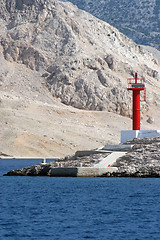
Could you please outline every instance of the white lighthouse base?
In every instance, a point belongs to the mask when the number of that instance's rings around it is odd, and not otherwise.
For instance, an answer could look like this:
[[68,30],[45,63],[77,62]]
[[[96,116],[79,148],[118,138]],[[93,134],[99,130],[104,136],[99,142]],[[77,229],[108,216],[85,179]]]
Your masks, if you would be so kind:
[[160,130],[122,130],[121,133],[121,143],[123,143],[127,141],[132,140],[135,138],[142,138],[153,137],[160,136]]

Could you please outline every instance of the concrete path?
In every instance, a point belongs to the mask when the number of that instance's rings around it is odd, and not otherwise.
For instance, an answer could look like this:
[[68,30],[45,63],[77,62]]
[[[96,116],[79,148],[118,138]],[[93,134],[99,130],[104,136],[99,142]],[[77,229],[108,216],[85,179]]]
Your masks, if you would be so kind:
[[94,165],[94,167],[99,168],[104,168],[109,167],[114,163],[115,163],[117,159],[125,155],[127,152],[113,152],[106,157],[102,159],[99,163]]

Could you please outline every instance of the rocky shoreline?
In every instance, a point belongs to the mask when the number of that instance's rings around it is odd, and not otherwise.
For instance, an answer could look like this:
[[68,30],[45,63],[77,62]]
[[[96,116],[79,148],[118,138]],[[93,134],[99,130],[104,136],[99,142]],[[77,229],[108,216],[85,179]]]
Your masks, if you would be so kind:
[[[105,173],[101,174],[100,177],[160,177],[160,137],[155,137],[153,138],[135,139],[132,141],[124,143],[132,146],[132,151],[127,152],[124,156],[118,158],[116,162],[107,168]],[[56,161],[45,164],[41,164],[16,170],[12,170],[4,176],[52,176],[51,173],[52,169],[61,169],[59,168],[68,169],[75,169],[81,168],[85,169],[94,168],[95,164],[99,163],[103,159],[109,154],[104,151],[93,150],[93,153],[80,156],[77,153],[73,156],[68,156],[64,158],[56,160]],[[117,170],[115,171],[109,171],[110,167]]]
[[153,138],[135,139],[132,141],[125,143],[128,144],[133,144],[132,152],[128,153],[124,156],[123,157],[118,159],[117,162],[112,166],[116,166],[119,170],[117,172],[112,174],[112,176],[121,177],[160,177],[160,137],[155,137]]

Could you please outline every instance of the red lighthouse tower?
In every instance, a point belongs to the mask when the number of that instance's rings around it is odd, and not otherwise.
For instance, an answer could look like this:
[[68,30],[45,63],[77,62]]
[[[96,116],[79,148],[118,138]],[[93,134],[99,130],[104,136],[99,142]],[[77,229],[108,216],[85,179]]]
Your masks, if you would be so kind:
[[[131,90],[133,93],[133,128],[131,129],[136,130],[140,130],[140,102],[142,101],[146,101],[146,90],[144,82],[146,80],[143,78],[139,78],[137,77],[137,73],[135,73],[135,77],[133,78],[129,78],[128,81],[128,90]],[[143,91],[144,91],[143,98],[141,101],[141,96],[140,92]]]
[[134,78],[129,78],[128,81],[128,90],[131,90],[133,93],[133,126],[132,130],[121,130],[121,143],[123,144],[128,141],[132,140],[135,138],[140,138],[153,137],[160,136],[160,130],[140,130],[140,102],[142,101],[146,101],[146,90],[145,83],[144,85],[145,79],[143,78],[139,78],[138,79],[137,74],[136,72]]

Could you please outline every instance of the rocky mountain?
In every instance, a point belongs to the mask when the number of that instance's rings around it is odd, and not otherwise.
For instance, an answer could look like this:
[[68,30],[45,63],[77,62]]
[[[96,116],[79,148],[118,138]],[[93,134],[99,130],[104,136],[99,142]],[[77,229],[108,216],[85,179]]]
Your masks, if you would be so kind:
[[132,39],[138,44],[149,45],[154,47],[160,50],[160,4],[159,0],[131,0],[133,1],[127,0],[104,0],[100,1],[96,0],[93,1],[89,0],[68,0],[80,8],[107,22],[112,25],[118,29],[127,36]]
[[[72,141],[76,131],[83,132],[84,128],[83,122],[79,128],[72,124],[73,113],[77,114],[75,119],[84,118],[93,114],[85,113],[65,107],[60,102],[68,106],[71,106],[77,109],[105,111],[105,113],[111,112],[122,116],[131,117],[131,94],[127,90],[127,78],[133,76],[135,72],[146,78],[147,94],[147,103],[144,109],[144,114],[148,114],[151,109],[156,109],[157,114],[160,108],[160,102],[159,98],[160,88],[160,65],[157,59],[151,54],[135,43],[110,25],[79,9],[71,3],[60,2],[56,0],[5,0],[0,2],[0,61],[1,65],[0,74],[0,79],[1,91],[0,95],[1,127],[2,131],[1,136],[3,148],[0,151],[6,153],[14,151],[18,154],[25,147],[25,152],[34,150],[34,154],[43,149],[47,145],[53,154],[53,138],[54,140],[54,149],[60,146],[62,152],[65,143],[77,146]],[[93,136],[91,131],[87,129],[88,139],[90,143],[93,138],[96,144],[97,136],[101,136],[104,131],[105,123],[102,119],[100,121],[103,125],[99,134],[92,124]],[[68,132],[69,125],[67,121],[69,121],[74,130],[71,134],[71,142],[69,143],[67,138],[69,134],[64,139],[66,128]],[[108,116],[112,124],[115,124],[116,120],[112,121],[115,117]],[[106,134],[111,127],[108,123],[108,128],[106,130]],[[101,138],[100,142],[102,142],[107,138]],[[89,116],[85,119],[88,123]],[[46,137],[51,140],[46,142]],[[96,115],[98,120],[100,115]],[[6,152],[6,148],[11,150]],[[85,143],[82,140],[84,148]],[[52,136],[57,132],[55,137]],[[117,125],[115,128],[117,133]],[[152,111],[154,116],[155,111]],[[64,115],[66,119],[64,122]],[[60,130],[57,129],[61,126]]]
[[80,10],[71,4],[51,0],[51,1],[36,0],[31,2],[26,1],[14,0],[10,1],[6,0],[1,3],[1,30],[0,41],[4,58],[8,61],[26,65],[30,70],[41,72],[48,89],[54,97],[60,98],[63,103],[82,109],[99,110],[108,110],[123,115],[130,116],[130,110],[128,105],[129,95],[126,89],[126,78],[131,75],[133,76],[134,72],[138,72],[139,76],[145,76],[149,81],[159,82],[159,64],[150,54],[146,52],[139,46],[122,34],[116,29],[110,25],[97,19],[91,15]]

